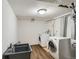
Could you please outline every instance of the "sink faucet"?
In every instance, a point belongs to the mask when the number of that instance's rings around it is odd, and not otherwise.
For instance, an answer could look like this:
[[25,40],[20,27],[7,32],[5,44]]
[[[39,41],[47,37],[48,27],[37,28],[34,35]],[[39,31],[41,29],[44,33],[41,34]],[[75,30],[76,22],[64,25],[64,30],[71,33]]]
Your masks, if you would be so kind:
[[10,47],[12,51],[13,53],[14,51],[14,46],[11,42],[10,45]]
[[12,48],[12,43],[10,43],[10,48]]

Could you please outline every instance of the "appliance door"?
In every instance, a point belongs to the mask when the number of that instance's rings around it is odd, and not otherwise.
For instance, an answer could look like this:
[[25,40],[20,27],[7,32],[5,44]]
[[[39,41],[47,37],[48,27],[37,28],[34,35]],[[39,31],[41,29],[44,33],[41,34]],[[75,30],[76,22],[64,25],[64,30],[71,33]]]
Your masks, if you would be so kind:
[[55,50],[57,50],[55,45],[53,41],[49,41],[48,43],[48,47],[52,53],[55,52],[57,51]]

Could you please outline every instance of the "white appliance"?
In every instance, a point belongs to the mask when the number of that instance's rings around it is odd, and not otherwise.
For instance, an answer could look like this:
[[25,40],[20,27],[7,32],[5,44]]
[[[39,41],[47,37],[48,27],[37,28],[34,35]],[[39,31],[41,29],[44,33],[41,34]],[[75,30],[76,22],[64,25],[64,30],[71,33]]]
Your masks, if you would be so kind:
[[[51,42],[53,43],[55,48],[57,49],[55,50],[57,51],[53,52],[49,49],[50,48],[49,45],[48,45],[48,49],[50,54],[56,59],[71,59],[70,49],[71,47],[70,38],[66,37],[49,37],[49,39],[48,44],[49,44],[49,41],[53,41]],[[52,48],[52,50],[53,50],[53,49]]]
[[41,39],[40,45],[43,47],[47,47],[47,43],[49,38],[49,35],[45,33],[43,33],[43,35],[42,33],[40,37]]

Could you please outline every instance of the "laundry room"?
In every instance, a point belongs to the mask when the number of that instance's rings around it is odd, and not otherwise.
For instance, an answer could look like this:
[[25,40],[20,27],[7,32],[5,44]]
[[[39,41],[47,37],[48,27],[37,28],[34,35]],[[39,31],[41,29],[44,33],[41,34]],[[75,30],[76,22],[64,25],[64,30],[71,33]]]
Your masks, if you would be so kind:
[[76,0],[3,0],[2,3],[2,31],[2,59],[76,59],[76,9]]

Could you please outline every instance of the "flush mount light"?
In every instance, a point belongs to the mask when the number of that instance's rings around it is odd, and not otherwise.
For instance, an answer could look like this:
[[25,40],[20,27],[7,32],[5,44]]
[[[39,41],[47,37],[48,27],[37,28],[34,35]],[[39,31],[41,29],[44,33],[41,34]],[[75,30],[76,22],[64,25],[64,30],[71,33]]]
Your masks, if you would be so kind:
[[48,9],[40,9],[36,11],[40,14],[45,14],[47,10]]

